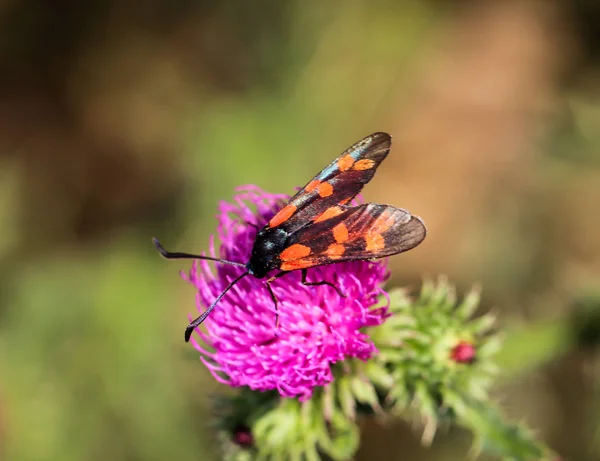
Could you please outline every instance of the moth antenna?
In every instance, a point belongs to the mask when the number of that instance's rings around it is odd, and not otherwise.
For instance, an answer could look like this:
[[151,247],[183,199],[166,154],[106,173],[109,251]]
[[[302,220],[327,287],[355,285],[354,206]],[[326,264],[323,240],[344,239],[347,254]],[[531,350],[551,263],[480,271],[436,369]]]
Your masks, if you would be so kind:
[[250,272],[246,271],[231,282],[217,298],[213,302],[200,316],[195,319],[186,327],[184,336],[185,338],[185,342],[189,342],[189,340],[195,328],[199,326],[208,316],[214,308],[218,302],[236,283],[244,277],[250,274]]
[[161,255],[166,259],[196,259],[213,261],[235,266],[242,267],[246,267],[246,264],[230,261],[222,259],[205,256],[179,252],[170,252],[165,249],[156,238],[152,238],[153,243]]

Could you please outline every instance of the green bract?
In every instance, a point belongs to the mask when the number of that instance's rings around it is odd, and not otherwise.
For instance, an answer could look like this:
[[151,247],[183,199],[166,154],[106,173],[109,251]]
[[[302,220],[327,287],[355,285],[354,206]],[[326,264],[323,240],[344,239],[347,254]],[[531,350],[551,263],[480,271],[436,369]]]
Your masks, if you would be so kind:
[[[501,414],[489,399],[488,392],[497,371],[493,358],[502,345],[499,336],[493,332],[494,318],[490,313],[473,319],[479,303],[479,293],[474,289],[459,303],[454,288],[442,277],[437,283],[425,282],[418,297],[412,300],[404,289],[390,291],[389,318],[381,325],[365,329],[380,351],[367,362],[352,358],[334,366],[334,382],[315,391],[311,399],[305,402],[280,397],[276,392],[261,393],[244,389],[230,397],[218,399],[217,413],[223,458],[232,461],[259,460],[350,460],[359,448],[360,435],[357,417],[398,417],[423,423],[423,443],[431,443],[440,422],[462,426],[472,432],[474,437],[473,456],[483,450],[507,460],[551,459],[549,449],[536,442],[524,427],[505,423]],[[253,443],[249,446],[235,439],[236,428],[248,428]]]

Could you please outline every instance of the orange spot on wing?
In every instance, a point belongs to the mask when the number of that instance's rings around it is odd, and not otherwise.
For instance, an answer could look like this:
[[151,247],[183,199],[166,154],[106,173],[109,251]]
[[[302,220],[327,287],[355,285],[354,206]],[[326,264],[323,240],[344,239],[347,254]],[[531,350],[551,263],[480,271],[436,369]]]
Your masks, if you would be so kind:
[[280,270],[285,271],[289,271],[307,268],[316,265],[312,259],[300,259],[298,260],[294,260],[283,262],[280,266]]
[[344,211],[341,207],[337,206],[335,206],[328,209],[324,212],[314,221],[315,223],[327,220],[339,215]]
[[375,162],[373,160],[367,159],[362,159],[355,163],[353,167],[354,170],[365,170],[370,169],[374,166]]
[[341,222],[333,228],[333,234],[335,239],[337,243],[344,243],[347,239],[348,241],[348,230],[346,225],[342,222]]
[[344,199],[339,202],[340,205],[344,205],[348,203],[351,199],[349,196],[348,198]]
[[281,260],[284,261],[294,260],[303,258],[309,255],[311,251],[310,247],[304,245],[298,244],[294,244],[281,252],[280,257]]
[[391,228],[395,221],[393,213],[386,210],[378,216],[371,226],[370,232],[376,234],[381,234],[385,232]]
[[318,185],[317,189],[319,196],[323,198],[329,196],[333,194],[333,186],[327,182],[323,182]]
[[335,243],[330,245],[329,245],[325,253],[329,258],[333,259],[337,259],[341,257],[344,253],[345,251],[345,246],[339,243]]
[[385,242],[383,236],[380,234],[366,234],[364,238],[366,243],[366,250],[372,252],[376,252],[382,250],[385,246]]
[[314,180],[313,180],[309,183],[306,185],[305,190],[306,192],[310,192],[314,190],[320,183],[320,181],[316,179]]
[[346,154],[337,161],[337,165],[338,167],[341,171],[345,171],[351,168],[354,163],[354,160],[352,156],[348,154]]
[[297,207],[291,204],[288,204],[275,215],[269,222],[269,227],[273,228],[278,226],[290,218],[294,214],[297,209]]

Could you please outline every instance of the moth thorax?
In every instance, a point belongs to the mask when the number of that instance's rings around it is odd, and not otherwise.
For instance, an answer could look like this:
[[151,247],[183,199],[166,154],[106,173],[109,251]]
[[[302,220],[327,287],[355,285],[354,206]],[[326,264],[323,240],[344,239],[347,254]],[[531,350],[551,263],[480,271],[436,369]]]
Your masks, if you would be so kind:
[[279,255],[285,246],[288,235],[284,230],[276,228],[274,229],[263,229],[257,235],[253,246],[250,260],[247,266],[248,270],[257,278],[261,278],[266,276],[268,272],[277,267],[278,267]]

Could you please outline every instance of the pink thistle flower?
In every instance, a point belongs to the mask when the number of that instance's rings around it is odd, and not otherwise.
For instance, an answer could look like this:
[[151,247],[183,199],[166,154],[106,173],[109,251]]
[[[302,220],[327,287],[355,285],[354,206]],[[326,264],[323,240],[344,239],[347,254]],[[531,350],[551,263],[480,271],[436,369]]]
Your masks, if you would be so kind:
[[[364,261],[340,263],[308,269],[308,281],[328,281],[335,284],[346,297],[341,297],[331,286],[302,286],[300,271],[292,271],[273,283],[272,288],[278,300],[279,326],[275,325],[275,308],[264,280],[253,277],[245,277],[225,295],[205,322],[206,332],[196,329],[199,341],[192,337],[193,346],[201,353],[201,359],[218,381],[236,387],[245,386],[262,391],[277,389],[281,396],[309,399],[315,386],[324,386],[333,380],[332,365],[350,356],[366,361],[377,351],[374,345],[361,328],[379,325],[388,317],[388,306],[376,307],[380,295],[388,296],[381,287],[388,276],[386,263],[381,260],[377,262]],[[289,196],[268,194],[254,186],[240,187],[233,203],[220,203],[218,234],[221,245],[217,253],[212,236],[210,243],[210,256],[244,263],[248,261],[256,234],[283,205]],[[197,308],[203,312],[234,278],[242,274],[244,268],[216,263],[214,272],[207,261],[196,260],[184,278],[197,288]]]
[[476,351],[475,346],[471,343],[466,341],[462,341],[456,345],[451,352],[451,357],[455,362],[462,363],[472,363],[475,359]]

